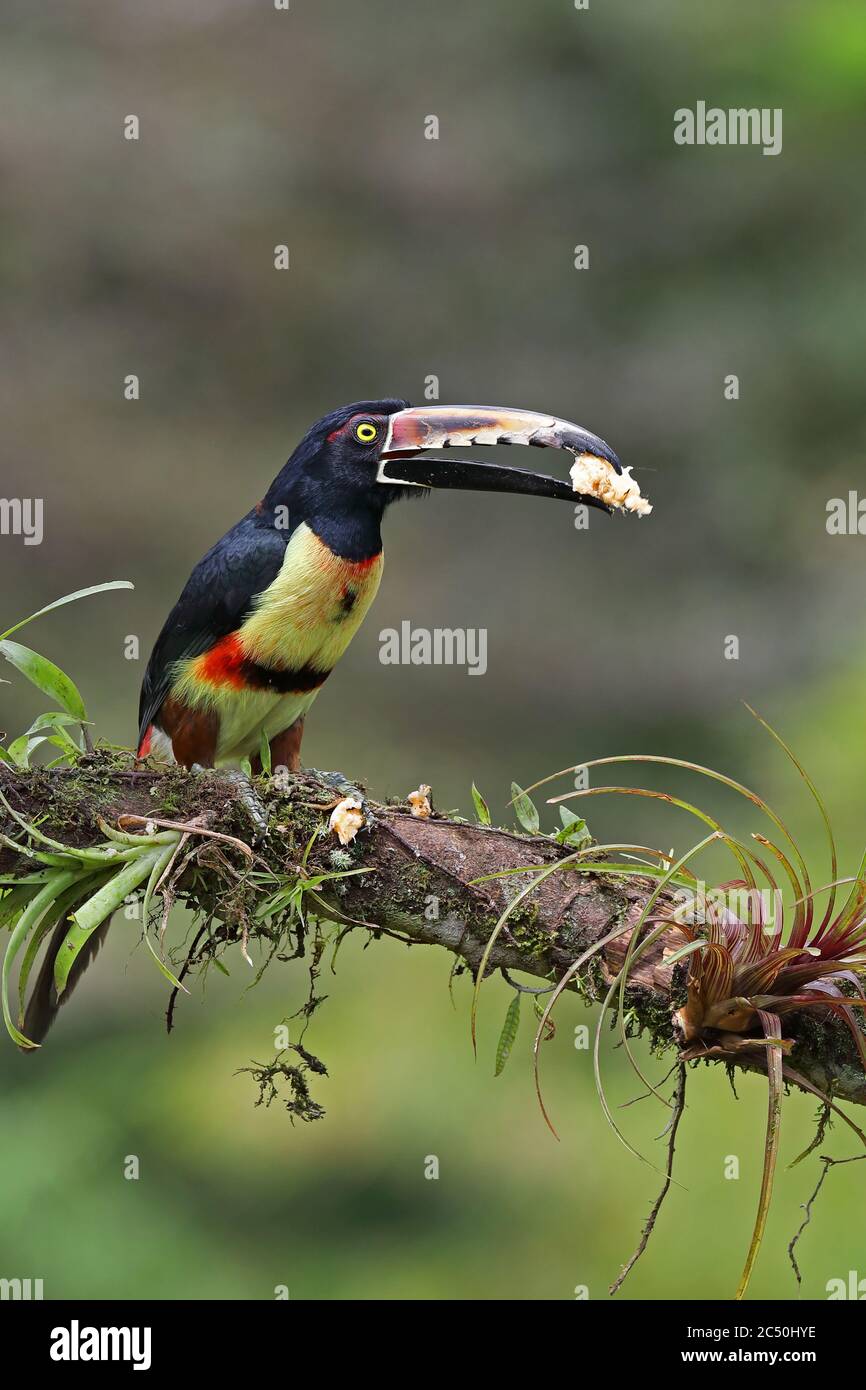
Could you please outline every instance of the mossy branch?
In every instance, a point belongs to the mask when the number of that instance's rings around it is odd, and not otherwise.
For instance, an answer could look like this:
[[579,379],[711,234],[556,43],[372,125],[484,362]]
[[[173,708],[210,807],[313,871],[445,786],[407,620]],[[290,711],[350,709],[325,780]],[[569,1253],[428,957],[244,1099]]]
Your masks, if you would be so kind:
[[[476,971],[501,913],[534,878],[532,872],[567,857],[569,851],[545,836],[529,836],[441,817],[416,818],[403,806],[369,802],[369,823],[344,851],[326,828],[334,787],[312,772],[279,779],[259,778],[254,789],[269,828],[264,836],[240,780],[220,772],[188,774],[175,767],[162,772],[139,767],[127,755],[99,751],[72,767],[16,772],[0,765],[0,789],[11,807],[59,841],[81,847],[100,840],[99,818],[115,826],[124,815],[206,826],[209,834],[172,887],[171,894],[216,921],[219,942],[262,940],[275,953],[275,931],[254,916],[263,891],[244,858],[213,833],[255,843],[256,865],[285,882],[322,878],[308,907],[354,929],[395,934],[408,941],[443,947]],[[488,970],[519,971],[555,982],[581,955],[620,925],[624,932],[603,947],[573,984],[587,1000],[602,997],[624,962],[630,939],[629,926],[637,924],[655,882],[646,876],[610,877],[570,867],[545,877],[511,916],[490,951]],[[837,1099],[866,1105],[866,1079],[850,1035],[838,1019],[815,1009],[786,1017],[786,1032],[797,1040],[789,1061],[808,1082]],[[685,964],[667,965],[665,956],[682,945],[680,937],[663,935],[635,963],[628,986],[631,1016],[657,1049],[677,1048],[671,1010],[683,1003]],[[0,873],[28,871],[12,849],[0,849]],[[760,1070],[761,1059],[739,1054],[725,1064]],[[20,828],[0,813],[0,833],[12,837]],[[364,868],[363,874],[334,877],[349,868]]]

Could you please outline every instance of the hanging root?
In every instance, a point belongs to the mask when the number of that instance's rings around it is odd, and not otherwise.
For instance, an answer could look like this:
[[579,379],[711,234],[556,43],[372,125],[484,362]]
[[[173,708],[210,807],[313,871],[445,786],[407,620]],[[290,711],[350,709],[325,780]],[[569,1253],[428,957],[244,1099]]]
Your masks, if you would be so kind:
[[837,1159],[824,1154],[819,1157],[822,1169],[815,1187],[810,1197],[802,1206],[805,1215],[798,1229],[788,1245],[788,1255],[797,1280],[798,1285],[802,1285],[802,1274],[794,1252],[804,1232],[811,1222],[813,1206],[819,1194],[829,1172],[832,1167],[866,1160],[866,1154],[859,1154],[847,1158]]
[[679,1125],[685,1106],[685,1099],[687,1072],[686,1064],[679,1062],[672,1114],[668,1124],[668,1146],[667,1167],[664,1183],[654,1203],[636,1249],[615,1280],[609,1287],[609,1295],[615,1295],[645,1250],[652,1234],[660,1211],[672,1183],[676,1138]]

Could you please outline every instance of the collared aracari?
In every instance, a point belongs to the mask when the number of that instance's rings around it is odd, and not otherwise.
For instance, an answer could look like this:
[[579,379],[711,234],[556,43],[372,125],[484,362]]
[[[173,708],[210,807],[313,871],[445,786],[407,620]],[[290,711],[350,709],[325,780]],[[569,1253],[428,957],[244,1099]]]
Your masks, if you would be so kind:
[[[265,734],[274,766],[298,769],[304,718],[313,700],[360,625],[378,590],[382,569],[381,521],[388,504],[422,489],[451,488],[552,497],[609,510],[597,497],[579,495],[564,481],[531,472],[440,456],[458,446],[521,444],[561,448],[605,462],[622,475],[619,459],[602,439],[566,421],[522,410],[458,406],[410,407],[405,400],[354,402],[315,423],[257,505],[216,543],[194,569],[155,644],[142,682],[138,755],[163,754],[190,768],[257,759]],[[68,929],[66,905],[51,939],[25,1014],[24,1035],[39,1044],[106,936],[108,920],[93,932],[70,972],[64,993],[58,996],[54,980],[55,962]]]
[[551,497],[609,510],[596,497],[577,495],[567,483],[545,475],[426,453],[476,445],[519,444],[560,448],[602,459],[621,474],[619,459],[602,439],[567,421],[522,410],[467,406],[410,407],[405,400],[355,402],[326,416],[310,429],[259,503],[209,550],[193,571],[156,642],[144,676],[140,700],[139,757],[160,753],[190,768],[257,759],[264,735],[269,742],[272,765],[298,770],[305,714],[362,622],[376,594],[383,567],[381,521],[388,505],[418,489],[449,488]]

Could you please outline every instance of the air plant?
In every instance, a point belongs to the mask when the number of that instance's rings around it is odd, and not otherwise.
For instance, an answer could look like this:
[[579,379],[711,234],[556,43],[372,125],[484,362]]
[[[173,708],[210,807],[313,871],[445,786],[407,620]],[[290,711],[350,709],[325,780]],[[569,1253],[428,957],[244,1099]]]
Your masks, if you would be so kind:
[[[0,806],[18,835],[0,834],[0,845],[16,854],[31,871],[0,875],[0,926],[12,930],[0,974],[0,1003],[7,1032],[25,1051],[37,1046],[22,1032],[27,987],[41,944],[57,924],[66,919],[69,926],[54,964],[54,983],[59,996],[67,988],[72,968],[96,930],[136,891],[144,887],[144,923],[153,893],[168,874],[183,842],[183,828],[168,822],[146,821],[135,835],[99,822],[104,842],[83,848],[62,844],[17,811],[0,792]],[[0,654],[42,692],[62,708],[39,717],[27,733],[0,750],[0,759],[13,771],[27,770],[36,747],[47,744],[61,751],[47,766],[73,766],[90,746],[86,711],[81,695],[69,676],[41,654],[8,639],[11,635],[44,614],[73,601],[108,590],[133,588],[129,581],[112,581],[64,596],[0,634]],[[8,992],[13,965],[21,952],[25,951],[19,972],[17,1024],[14,1020]],[[155,951],[145,931],[145,939],[160,971],[176,986],[183,988]],[[69,730],[75,725],[81,726],[78,741]]]
[[[665,956],[669,965],[688,960],[686,1003],[673,1014],[671,1034],[680,1047],[679,1064],[710,1057],[739,1058],[767,1074],[769,1090],[762,1184],[754,1230],[736,1298],[745,1295],[765,1229],[778,1153],[783,1086],[787,1080],[816,1095],[866,1143],[866,1136],[834,1101],[793,1068],[788,1059],[795,1039],[784,1036],[783,1021],[804,1010],[822,1009],[840,1018],[850,1030],[866,1072],[866,1041],[857,1016],[866,1003],[862,980],[866,973],[866,854],[854,879],[838,879],[838,851],[826,807],[809,775],[780,736],[750,709],[797,769],[820,813],[829,845],[830,883],[814,890],[804,858],[783,821],[760,796],[728,776],[682,759],[645,755],[608,757],[581,765],[585,768],[624,763],[654,764],[691,771],[730,788],[769,818],[776,831],[774,839],[754,832],[751,843],[739,840],[702,809],[665,791],[619,786],[589,787],[550,798],[550,805],[585,796],[618,794],[658,799],[690,813],[709,830],[703,839],[675,861],[672,852],[624,844],[584,847],[554,863],[521,871],[533,877],[503,912],[488,942],[477,973],[472,1012],[473,1040],[480,987],[494,942],[519,904],[550,874],[563,871],[652,878],[655,882],[637,924],[618,925],[577,959],[559,979],[540,1012],[534,1047],[536,1089],[544,1119],[556,1134],[542,1099],[538,1070],[540,1049],[558,999],[588,962],[616,937],[630,934],[623,964],[610,985],[596,1027],[594,1065],[598,1095],[609,1125],[632,1154],[647,1162],[616,1126],[601,1079],[600,1048],[607,1009],[616,1002],[616,1021],[624,1051],[648,1092],[673,1110],[674,1131],[680,1112],[642,1072],[630,1046],[626,1000],[629,979],[636,961],[663,936],[679,933],[684,943]],[[738,876],[709,893],[689,865],[704,849],[723,844],[737,863]],[[576,769],[570,767],[530,786],[522,796]],[[792,898],[787,911],[778,878],[785,879]],[[822,915],[816,910],[816,897],[830,894]],[[838,906],[839,887],[851,885],[842,907]],[[662,1195],[671,1182],[670,1162]]]
[[[763,1046],[756,1030],[769,1037],[760,1015],[781,1018],[803,1008],[817,1007],[831,1010],[845,1020],[866,1069],[866,1041],[852,1010],[866,1003],[859,975],[866,972],[866,882],[859,878],[842,910],[815,926],[811,896],[807,907],[786,935],[782,902],[773,922],[765,920],[765,900],[740,879],[721,886],[724,893],[734,898],[743,891],[753,907],[749,915],[708,901],[702,913],[699,906],[691,925],[683,921],[677,909],[659,915],[656,920],[674,926],[691,942],[701,943],[690,961],[687,1002],[674,1016],[686,1047],[683,1058],[731,1053]],[[859,997],[852,999],[843,992],[843,985],[850,985]]]
[[[827,1009],[842,1019],[849,1028],[866,1071],[866,1039],[857,1022],[855,1008],[866,1004],[860,976],[866,972],[866,880],[863,865],[840,912],[835,911],[837,883],[830,885],[831,896],[820,923],[815,922],[814,894],[809,890],[794,904],[794,921],[786,931],[783,895],[776,889],[773,895],[777,910],[769,921],[764,896],[739,879],[721,886],[723,894],[750,905],[746,912],[710,901],[695,900],[692,923],[684,923],[677,908],[657,914],[656,923],[676,928],[695,948],[689,960],[686,1003],[674,1015],[674,1024],[684,1044],[680,1060],[764,1050],[769,1086],[769,1109],[762,1190],[757,1222],[737,1297],[744,1295],[758,1251],[769,1207],[779,1140],[783,1079],[809,1084],[784,1061],[793,1046],[793,1039],[783,1037],[783,1018],[803,1009]],[[852,999],[842,991],[848,985],[858,997]]]
[[[133,835],[114,830],[100,818],[105,843],[84,849],[66,845],[43,834],[37,825],[24,819],[0,793],[0,806],[24,833],[21,841],[0,834],[0,844],[41,867],[29,874],[0,876],[0,919],[14,924],[2,967],[0,1002],[6,1029],[15,1043],[26,1051],[38,1046],[22,1032],[28,983],[39,949],[47,935],[66,917],[69,925],[54,964],[54,983],[59,996],[66,989],[73,966],[95,931],[124,904],[129,896],[146,883],[143,912],[145,923],[152,895],[169,871],[183,840],[179,828],[158,829],[155,822],[147,822],[142,833]],[[14,1023],[9,998],[9,985],[13,963],[26,947],[18,979],[18,1021]],[[184,988],[156,953],[145,932],[146,943],[161,973],[176,987]]]

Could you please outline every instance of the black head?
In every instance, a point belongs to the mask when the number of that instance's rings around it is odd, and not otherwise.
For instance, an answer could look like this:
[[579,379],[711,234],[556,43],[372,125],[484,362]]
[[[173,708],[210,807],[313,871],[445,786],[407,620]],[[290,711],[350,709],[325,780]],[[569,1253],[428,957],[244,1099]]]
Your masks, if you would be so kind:
[[353,560],[365,559],[381,550],[380,524],[386,505],[414,489],[400,484],[377,484],[380,451],[388,432],[390,417],[408,407],[407,401],[389,397],[383,400],[354,402],[325,415],[310,428],[266,494],[262,508],[268,516],[278,508],[287,508],[293,527],[303,520],[337,553]]
[[271,486],[265,500],[268,505],[281,503],[301,509],[305,514],[310,510],[339,510],[365,499],[381,513],[388,501],[387,490],[376,485],[380,451],[388,433],[390,417],[408,407],[408,402],[397,398],[374,401],[360,401],[340,408],[323,417],[310,428]]
[[472,406],[411,407],[402,399],[355,402],[322,418],[307,433],[267,492],[262,509],[268,516],[278,507],[288,508],[294,525],[304,521],[338,553],[355,559],[373,553],[381,546],[379,528],[385,507],[402,496],[418,495],[429,488],[508,492],[551,497],[608,509],[597,498],[578,495],[565,481],[516,469],[449,458],[420,457],[426,450],[446,451],[455,445],[520,444],[559,448],[605,460],[619,473],[622,469],[616,455],[601,438],[567,421],[523,410]]

